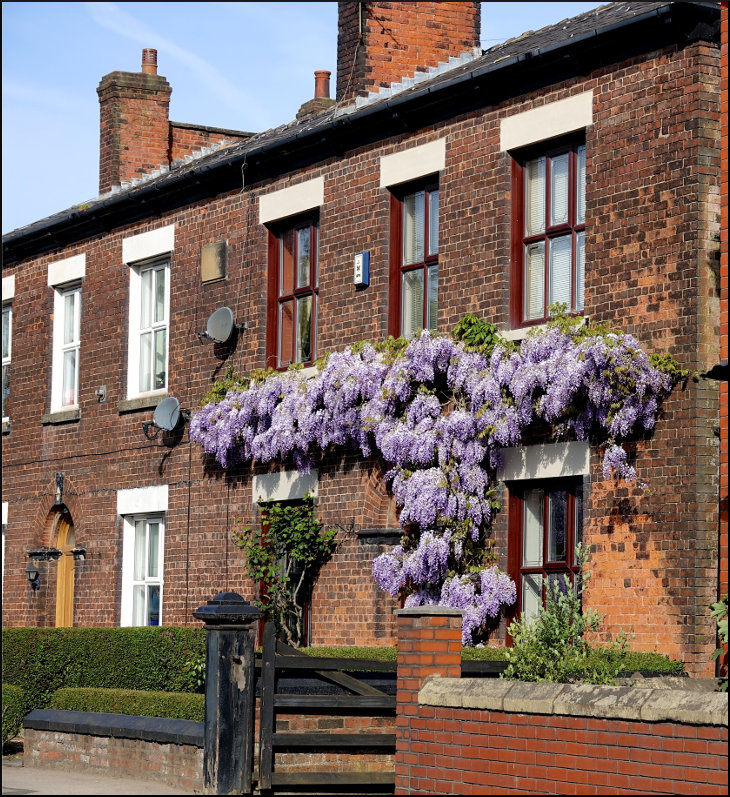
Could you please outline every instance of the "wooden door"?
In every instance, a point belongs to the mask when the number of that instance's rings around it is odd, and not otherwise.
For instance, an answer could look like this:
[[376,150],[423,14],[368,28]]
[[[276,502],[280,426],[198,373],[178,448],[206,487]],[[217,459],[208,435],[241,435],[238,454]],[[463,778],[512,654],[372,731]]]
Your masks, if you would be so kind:
[[75,547],[75,536],[73,524],[69,515],[60,520],[57,545],[62,554],[58,561],[57,569],[56,627],[73,627],[74,591],[74,585],[75,563],[71,549]]

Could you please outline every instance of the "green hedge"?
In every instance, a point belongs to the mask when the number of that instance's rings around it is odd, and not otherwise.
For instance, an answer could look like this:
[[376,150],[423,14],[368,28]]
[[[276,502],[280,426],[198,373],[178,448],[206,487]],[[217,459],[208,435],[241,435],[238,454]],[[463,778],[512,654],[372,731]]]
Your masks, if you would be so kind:
[[3,745],[18,734],[24,717],[27,713],[25,707],[25,697],[22,689],[17,686],[2,684],[2,743]]
[[61,688],[53,694],[49,707],[53,709],[123,714],[135,716],[156,717],[204,721],[204,695],[200,694],[114,689],[88,688]]
[[18,686],[25,690],[27,710],[46,707],[55,691],[64,687],[87,687],[176,692],[196,692],[197,688],[185,666],[186,662],[205,655],[205,630],[201,627],[148,627],[144,628],[8,628],[2,630],[2,682]]

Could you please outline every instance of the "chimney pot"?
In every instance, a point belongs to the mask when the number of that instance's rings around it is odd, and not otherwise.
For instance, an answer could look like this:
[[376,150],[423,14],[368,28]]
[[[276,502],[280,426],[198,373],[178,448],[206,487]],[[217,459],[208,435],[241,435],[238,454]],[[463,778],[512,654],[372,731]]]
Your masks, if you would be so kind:
[[142,73],[157,75],[157,50],[152,48],[144,48],[142,54]]
[[323,98],[330,99],[330,80],[331,72],[327,70],[317,70],[314,72],[315,78],[315,91],[314,98],[316,99]]

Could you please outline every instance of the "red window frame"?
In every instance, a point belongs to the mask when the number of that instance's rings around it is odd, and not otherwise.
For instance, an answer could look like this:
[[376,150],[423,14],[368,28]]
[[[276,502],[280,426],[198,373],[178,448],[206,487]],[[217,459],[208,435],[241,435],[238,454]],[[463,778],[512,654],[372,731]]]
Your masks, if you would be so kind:
[[[527,148],[513,155],[512,166],[512,271],[510,305],[511,324],[514,328],[530,326],[546,322],[549,318],[550,292],[550,263],[549,250],[550,242],[563,236],[571,235],[571,294],[568,312],[573,315],[582,315],[584,311],[584,283],[581,291],[578,286],[578,234],[585,234],[585,218],[578,219],[579,148],[583,148],[585,158],[585,138],[581,136],[566,139],[548,146],[544,144]],[[526,201],[526,165],[539,158],[545,158],[545,204],[544,231],[528,235]],[[540,242],[544,244],[543,309],[539,317],[527,318],[525,295],[525,250],[528,245]],[[553,158],[569,153],[568,221],[551,225],[551,193],[550,189]],[[584,198],[587,183],[583,182],[582,190]]]
[[[390,335],[397,338],[403,334],[402,291],[403,274],[423,270],[422,329],[428,327],[430,285],[429,280],[435,269],[436,279],[436,290],[438,298],[438,244],[435,253],[429,254],[429,245],[431,233],[430,224],[430,208],[434,191],[438,197],[440,210],[440,195],[438,181],[432,179],[397,187],[391,191],[390,223],[391,238],[390,247],[390,275],[388,330]],[[403,265],[405,200],[420,192],[424,192],[424,259]],[[436,329],[435,323],[431,328]]]
[[[268,367],[284,371],[292,362],[310,366],[317,357],[317,333],[319,257],[319,224],[317,216],[306,216],[274,225],[269,230],[268,257],[269,266],[268,275],[267,329],[266,363]],[[303,302],[311,296],[309,357],[300,358],[297,343],[299,316]],[[299,233],[309,230],[309,262],[306,282],[301,281],[298,269],[300,239]],[[292,309],[290,315],[285,315],[287,305]]]
[[[533,575],[542,577],[541,604],[545,605],[545,590],[548,578],[565,574],[569,576],[572,584],[576,585],[581,570],[575,560],[575,547],[582,540],[583,522],[583,479],[557,479],[523,482],[509,487],[508,554],[508,571],[517,588],[517,601],[511,613],[520,617],[523,610],[523,577]],[[528,493],[542,489],[542,550],[540,563],[524,564],[525,501]],[[550,558],[550,495],[565,492],[566,500],[564,542],[563,557]]]

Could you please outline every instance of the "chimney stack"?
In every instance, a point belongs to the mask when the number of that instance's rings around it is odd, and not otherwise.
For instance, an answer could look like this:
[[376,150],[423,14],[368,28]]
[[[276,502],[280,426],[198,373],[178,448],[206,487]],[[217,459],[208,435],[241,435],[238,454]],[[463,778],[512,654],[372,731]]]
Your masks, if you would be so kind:
[[169,105],[172,90],[166,78],[157,74],[157,50],[149,48],[143,50],[141,73],[115,71],[103,77],[97,89],[100,103],[100,158],[99,191],[103,194],[112,188],[170,163],[170,138]]
[[316,70],[314,74],[315,76],[315,85],[314,98],[309,100],[302,105],[297,113],[296,118],[300,122],[304,121],[329,108],[336,103],[330,96],[330,80],[331,72],[327,70]]
[[338,2],[338,48],[336,100],[349,102],[356,97],[400,81],[420,70],[425,70],[449,59],[480,47],[480,2]]

